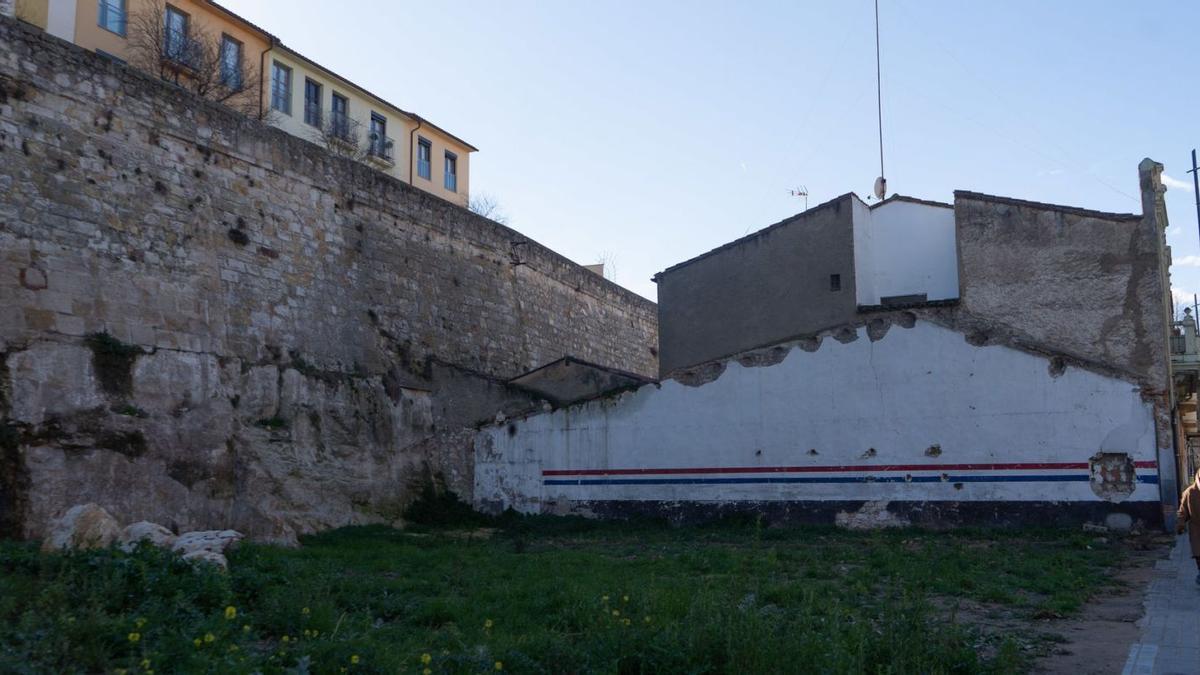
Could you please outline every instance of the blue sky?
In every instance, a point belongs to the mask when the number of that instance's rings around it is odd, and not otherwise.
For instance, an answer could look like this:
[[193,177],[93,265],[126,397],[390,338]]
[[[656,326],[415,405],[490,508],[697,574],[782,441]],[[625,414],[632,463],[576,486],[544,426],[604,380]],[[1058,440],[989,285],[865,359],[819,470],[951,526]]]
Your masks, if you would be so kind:
[[[812,2],[522,2],[319,2],[315,0],[226,0],[226,5],[278,35],[285,43],[403,108],[416,111],[482,149],[471,157],[471,190],[499,200],[512,227],[582,264],[608,259],[618,283],[654,299],[653,273],[804,209],[788,189],[807,186],[811,206],[851,190],[868,197],[878,169],[872,0]],[[890,191],[945,202],[961,189],[1103,210],[1139,213],[1137,163],[1148,156],[1166,164],[1174,286],[1187,296],[1200,290],[1200,249],[1189,169],[1200,107],[1192,64],[1200,1],[1141,3],[1114,0],[967,2],[956,0],[881,0],[885,156]]]

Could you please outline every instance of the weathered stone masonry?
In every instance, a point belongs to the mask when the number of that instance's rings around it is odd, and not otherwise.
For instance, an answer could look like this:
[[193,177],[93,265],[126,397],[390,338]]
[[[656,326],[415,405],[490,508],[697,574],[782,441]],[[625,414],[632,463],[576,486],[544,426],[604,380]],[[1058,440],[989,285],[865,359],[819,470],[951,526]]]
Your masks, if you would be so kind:
[[0,534],[37,536],[50,513],[80,501],[97,501],[125,521],[145,518],[181,528],[234,527],[260,539],[290,540],[294,534],[349,523],[393,520],[419,482],[436,478],[467,494],[472,483],[469,425],[532,403],[502,381],[566,354],[648,376],[657,373],[655,306],[509,229],[360,166],[337,159],[311,144],[188,96],[179,90],[8,20],[0,20]]

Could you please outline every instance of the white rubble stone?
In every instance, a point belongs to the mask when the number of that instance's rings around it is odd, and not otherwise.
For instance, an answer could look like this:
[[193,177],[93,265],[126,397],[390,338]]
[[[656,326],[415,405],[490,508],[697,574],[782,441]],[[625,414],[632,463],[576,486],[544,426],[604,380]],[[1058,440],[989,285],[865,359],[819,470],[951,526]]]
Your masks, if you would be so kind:
[[226,558],[223,554],[206,550],[197,550],[181,555],[182,559],[187,561],[214,564],[224,570],[228,568],[228,562]]
[[1114,512],[1107,515],[1105,521],[1106,526],[1113,531],[1126,532],[1132,530],[1134,523],[1131,515],[1124,513]]
[[893,513],[888,510],[889,501],[885,500],[865,502],[859,510],[854,512],[840,511],[835,516],[835,522],[838,527],[854,530],[870,530],[894,527],[906,527],[912,525],[909,521]]
[[126,526],[121,532],[118,540],[119,546],[123,551],[130,552],[134,550],[140,542],[146,541],[153,545],[162,548],[171,549],[177,537],[168,529],[161,525],[147,521],[140,521]]
[[104,548],[112,544],[120,534],[120,525],[106,510],[93,502],[72,507],[48,525],[47,533],[42,546],[42,551],[51,552],[72,549]]
[[209,531],[198,531],[181,534],[175,541],[172,550],[182,554],[185,558],[190,554],[195,552],[204,551],[221,554],[233,547],[243,538],[242,534],[233,530],[211,530]]

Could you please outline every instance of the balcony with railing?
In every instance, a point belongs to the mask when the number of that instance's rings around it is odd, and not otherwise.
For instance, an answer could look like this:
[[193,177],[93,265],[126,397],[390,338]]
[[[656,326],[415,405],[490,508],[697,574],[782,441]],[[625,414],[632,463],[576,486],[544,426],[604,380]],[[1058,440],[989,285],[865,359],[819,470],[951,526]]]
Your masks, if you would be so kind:
[[381,133],[373,131],[368,135],[368,157],[375,162],[389,166],[394,165],[394,140]]
[[350,144],[357,145],[357,141],[354,121],[349,118],[345,113],[335,110],[331,113],[330,120],[329,133],[335,139]]

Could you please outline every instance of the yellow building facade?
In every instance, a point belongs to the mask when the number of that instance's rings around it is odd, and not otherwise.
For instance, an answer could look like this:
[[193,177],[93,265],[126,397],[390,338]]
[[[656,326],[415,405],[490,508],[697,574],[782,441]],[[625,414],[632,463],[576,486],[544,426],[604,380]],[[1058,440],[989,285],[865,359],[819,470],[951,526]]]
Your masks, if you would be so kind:
[[[333,152],[359,160],[402,181],[464,207],[469,204],[469,159],[476,148],[418,115],[399,108],[288,47],[271,34],[211,0],[15,0],[17,17],[82,47],[136,67],[149,68],[145,54],[147,26],[164,28],[156,37],[165,53],[180,41],[211,44],[213,57],[219,59],[220,79],[235,82],[238,93],[226,101],[242,112],[256,112],[261,118],[293,135],[325,146]],[[188,68],[181,68],[182,77],[188,77]]]
[[416,114],[402,110],[296,52],[277,42],[267,56],[265,104],[270,122],[294,135],[328,146],[336,153],[341,142],[348,145],[346,152],[405,182],[465,207],[469,199],[469,154],[477,149]]

